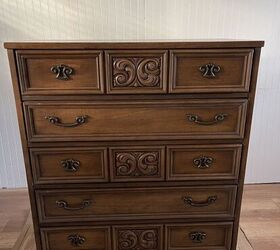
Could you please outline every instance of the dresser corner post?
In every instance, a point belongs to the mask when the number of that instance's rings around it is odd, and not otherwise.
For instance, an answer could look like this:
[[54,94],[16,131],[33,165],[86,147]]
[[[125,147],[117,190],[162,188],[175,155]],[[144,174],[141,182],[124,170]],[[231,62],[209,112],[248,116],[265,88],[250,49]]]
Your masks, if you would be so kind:
[[244,188],[244,184],[246,169],[247,157],[248,153],[248,149],[250,141],[250,137],[251,127],[253,115],[255,96],[256,92],[258,72],[261,52],[261,47],[255,47],[254,50],[253,61],[250,82],[250,90],[248,98],[247,117],[244,138],[243,143],[243,147],[241,159],[241,164],[239,176],[238,190],[236,200],[235,218],[233,230],[232,244],[231,249],[234,250],[237,248],[240,217],[242,200]]
[[29,195],[32,214],[32,218],[34,230],[36,245],[36,250],[42,250],[42,247],[40,239],[40,234],[38,218],[37,209],[35,199],[35,193],[33,184],[33,180],[30,160],[29,155],[28,145],[26,135],[26,131],[24,119],[23,103],[22,101],[20,87],[19,78],[17,68],[16,56],[15,54],[16,50],[8,48],[7,51],[10,69],[11,77],[15,99],[15,103],[16,107],[20,136],[22,145],[22,149],[24,157],[24,162],[28,187],[28,191]]

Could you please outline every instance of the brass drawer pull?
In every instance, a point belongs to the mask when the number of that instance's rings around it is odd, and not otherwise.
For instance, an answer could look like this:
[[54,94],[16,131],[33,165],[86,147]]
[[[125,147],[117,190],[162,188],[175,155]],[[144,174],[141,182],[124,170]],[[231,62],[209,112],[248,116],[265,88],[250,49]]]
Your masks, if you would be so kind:
[[184,197],[183,199],[185,204],[187,204],[194,207],[205,207],[210,205],[216,202],[217,198],[217,196],[209,196],[206,201],[201,202],[193,201],[193,198],[188,196],[189,197]]
[[201,242],[207,238],[207,234],[204,232],[193,232],[189,233],[189,238],[195,243],[203,243]]
[[62,160],[61,163],[62,166],[65,171],[70,172],[77,172],[80,166],[80,162],[78,160],[70,159],[64,159],[66,160]]
[[187,116],[189,121],[192,122],[196,123],[200,125],[213,125],[220,122],[224,121],[225,119],[228,115],[229,114],[219,114],[215,115],[213,120],[207,121],[203,121],[198,115],[188,114]]
[[76,234],[72,234],[74,235],[69,235],[67,239],[68,239],[69,242],[70,240],[71,245],[75,247],[78,247],[84,244],[86,240],[87,239],[83,236]]
[[195,166],[196,167],[200,169],[205,169],[210,167],[213,162],[213,158],[212,157],[204,156],[200,156],[199,158],[195,158],[193,161],[193,162]]
[[76,207],[73,207],[69,206],[68,202],[67,202],[63,200],[58,200],[60,201],[56,201],[56,203],[57,207],[62,208],[66,210],[76,211],[77,210],[81,210],[85,208],[90,206],[92,203],[92,201],[90,200],[84,200],[82,201],[80,206]]
[[199,67],[199,71],[201,72],[203,77],[208,78],[215,78],[217,73],[219,73],[221,69],[222,68],[218,65],[216,65],[212,63],[208,63],[208,64],[203,65]]
[[61,64],[59,65],[55,65],[51,67],[51,71],[55,74],[56,74],[56,79],[61,80],[68,80],[70,79],[70,75],[72,75],[74,71],[72,67],[65,65]]
[[51,123],[57,126],[66,127],[75,127],[81,125],[87,121],[85,120],[89,117],[85,115],[86,116],[78,116],[75,118],[75,122],[71,123],[62,123],[59,117],[53,116],[46,116],[45,119],[46,119]]

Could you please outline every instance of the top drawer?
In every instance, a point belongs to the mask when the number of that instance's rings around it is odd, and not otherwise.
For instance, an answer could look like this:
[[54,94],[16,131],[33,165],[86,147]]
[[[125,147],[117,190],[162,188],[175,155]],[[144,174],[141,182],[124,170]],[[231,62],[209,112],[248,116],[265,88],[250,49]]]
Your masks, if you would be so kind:
[[106,89],[107,94],[139,94],[208,93],[249,92],[250,78],[252,65],[253,49],[217,49],[177,50],[159,50],[151,49],[149,50],[37,50],[17,50],[16,54],[21,90],[23,96],[34,95],[49,95],[104,94]]
[[169,93],[190,93],[203,92],[207,93],[216,92],[245,92],[249,91],[250,79],[253,54],[253,49],[227,49],[211,50],[170,50],[170,58]]
[[19,50],[16,52],[21,90],[23,95],[31,95],[82,94],[99,94],[104,92],[102,51],[86,50]]

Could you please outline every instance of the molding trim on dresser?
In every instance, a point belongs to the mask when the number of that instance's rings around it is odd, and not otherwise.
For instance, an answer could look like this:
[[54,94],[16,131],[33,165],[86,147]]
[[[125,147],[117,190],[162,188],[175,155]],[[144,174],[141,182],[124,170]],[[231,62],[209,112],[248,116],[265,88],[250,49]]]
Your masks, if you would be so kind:
[[248,147],[260,53],[264,41],[176,41],[103,43],[5,43],[8,52],[27,176],[37,249],[42,250],[84,249],[113,250],[173,250],[197,248],[235,250],[236,246]]

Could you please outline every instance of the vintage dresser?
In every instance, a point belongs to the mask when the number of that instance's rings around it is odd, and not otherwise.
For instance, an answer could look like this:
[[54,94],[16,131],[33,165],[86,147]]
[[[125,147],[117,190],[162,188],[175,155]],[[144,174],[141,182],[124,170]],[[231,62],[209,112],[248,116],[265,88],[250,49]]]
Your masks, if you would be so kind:
[[240,209],[260,53],[263,41],[155,41],[149,42],[87,43],[5,43],[9,58],[29,188],[36,240],[37,250],[232,250],[236,249]]

